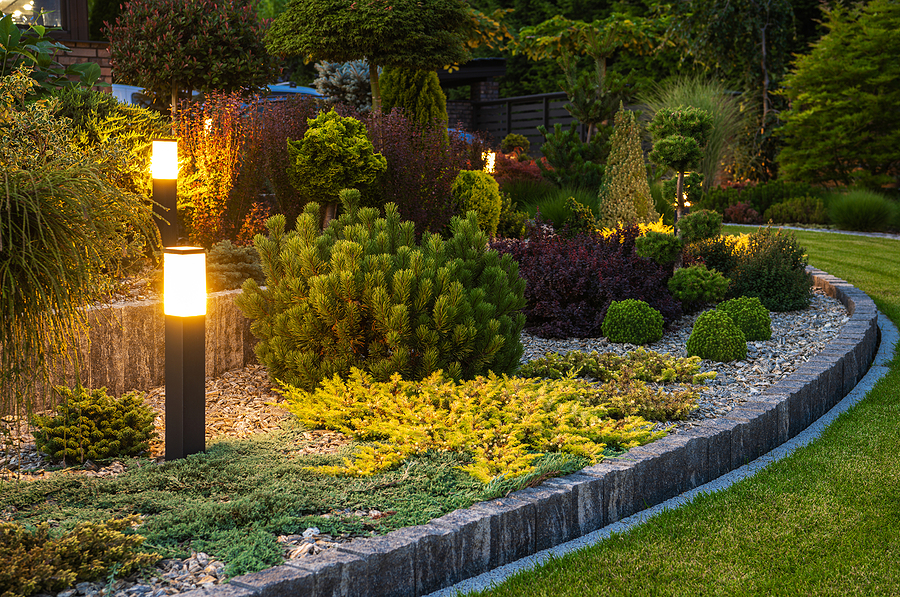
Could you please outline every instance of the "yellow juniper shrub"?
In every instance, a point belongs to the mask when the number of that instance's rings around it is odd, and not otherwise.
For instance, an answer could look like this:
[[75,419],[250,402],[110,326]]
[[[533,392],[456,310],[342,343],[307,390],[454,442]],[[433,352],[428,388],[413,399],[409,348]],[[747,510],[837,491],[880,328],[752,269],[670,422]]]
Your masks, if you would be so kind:
[[[314,467],[318,473],[367,476],[396,466],[407,458],[430,449],[465,452],[474,460],[462,469],[486,484],[502,473],[508,479],[532,472],[534,461],[545,453],[561,452],[584,457],[595,463],[602,459],[605,447],[625,449],[655,440],[665,433],[652,431],[653,423],[629,413],[615,384],[596,385],[574,377],[552,380],[489,375],[458,383],[438,371],[421,381],[403,380],[397,373],[386,382],[377,382],[364,372],[354,368],[347,380],[336,376],[323,381],[312,393],[290,386],[283,387],[288,409],[307,427],[337,430],[360,442],[372,442],[361,446],[339,466]],[[640,380],[632,380],[633,402],[646,401],[651,391]],[[679,396],[692,404],[693,394]]]

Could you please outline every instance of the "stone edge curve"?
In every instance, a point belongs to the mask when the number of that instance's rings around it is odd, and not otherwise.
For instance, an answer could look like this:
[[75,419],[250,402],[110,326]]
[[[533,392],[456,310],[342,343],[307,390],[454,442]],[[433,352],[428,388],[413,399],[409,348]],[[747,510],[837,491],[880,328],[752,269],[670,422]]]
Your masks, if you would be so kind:
[[879,341],[876,305],[866,294],[844,281],[812,267],[806,267],[816,286],[843,303],[850,317],[837,338],[795,372],[718,419],[705,421],[689,432],[666,437],[570,475],[545,481],[542,485],[449,513],[423,525],[400,529],[383,536],[358,541],[261,571],[233,578],[229,583],[190,591],[183,597],[273,597],[282,595],[364,597],[422,596],[587,534],[706,483],[752,461],[797,435],[848,394],[864,375],[875,357]]

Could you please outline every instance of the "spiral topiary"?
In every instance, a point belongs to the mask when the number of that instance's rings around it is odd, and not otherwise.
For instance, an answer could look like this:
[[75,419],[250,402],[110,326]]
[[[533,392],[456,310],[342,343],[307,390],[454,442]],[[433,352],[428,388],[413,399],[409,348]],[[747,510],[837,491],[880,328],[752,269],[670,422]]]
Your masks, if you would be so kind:
[[758,297],[739,297],[720,303],[716,309],[726,312],[744,333],[748,341],[767,340],[771,338],[772,332],[770,315]]
[[621,301],[612,301],[601,324],[601,332],[612,342],[638,344],[645,344],[657,341],[662,337],[664,321],[661,313],[644,301],[633,299],[628,299]]
[[719,362],[726,362],[745,358],[747,353],[746,344],[746,338],[743,332],[725,311],[711,310],[705,312],[698,317],[686,345],[688,356],[695,356]]

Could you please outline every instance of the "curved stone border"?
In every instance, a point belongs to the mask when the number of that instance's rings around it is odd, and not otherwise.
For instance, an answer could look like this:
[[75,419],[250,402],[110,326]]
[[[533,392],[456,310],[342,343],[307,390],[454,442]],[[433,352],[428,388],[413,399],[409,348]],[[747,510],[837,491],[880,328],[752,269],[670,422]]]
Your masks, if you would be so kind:
[[814,268],[808,268],[817,286],[843,303],[851,318],[829,346],[793,373],[721,418],[707,421],[685,433],[666,437],[565,477],[550,479],[538,487],[521,490],[501,498],[449,513],[427,524],[401,529],[380,537],[364,539],[262,571],[238,577],[225,584],[186,593],[184,597],[262,597],[287,596],[399,597],[424,595],[594,531],[714,479],[753,460],[798,434],[850,392],[867,370],[878,348],[877,310],[871,298],[849,284]]

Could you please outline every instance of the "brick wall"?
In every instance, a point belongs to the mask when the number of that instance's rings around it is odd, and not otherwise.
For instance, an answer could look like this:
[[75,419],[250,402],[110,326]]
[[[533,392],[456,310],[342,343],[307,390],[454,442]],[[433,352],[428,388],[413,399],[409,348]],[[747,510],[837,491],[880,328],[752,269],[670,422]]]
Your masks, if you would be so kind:
[[[112,78],[108,46],[108,42],[90,41],[80,41],[64,40],[63,43],[72,50],[65,54],[58,55],[57,59],[59,63],[65,66],[86,62],[94,62],[99,64],[101,68],[101,80],[107,83],[113,83]],[[109,91],[108,87],[102,89]]]

